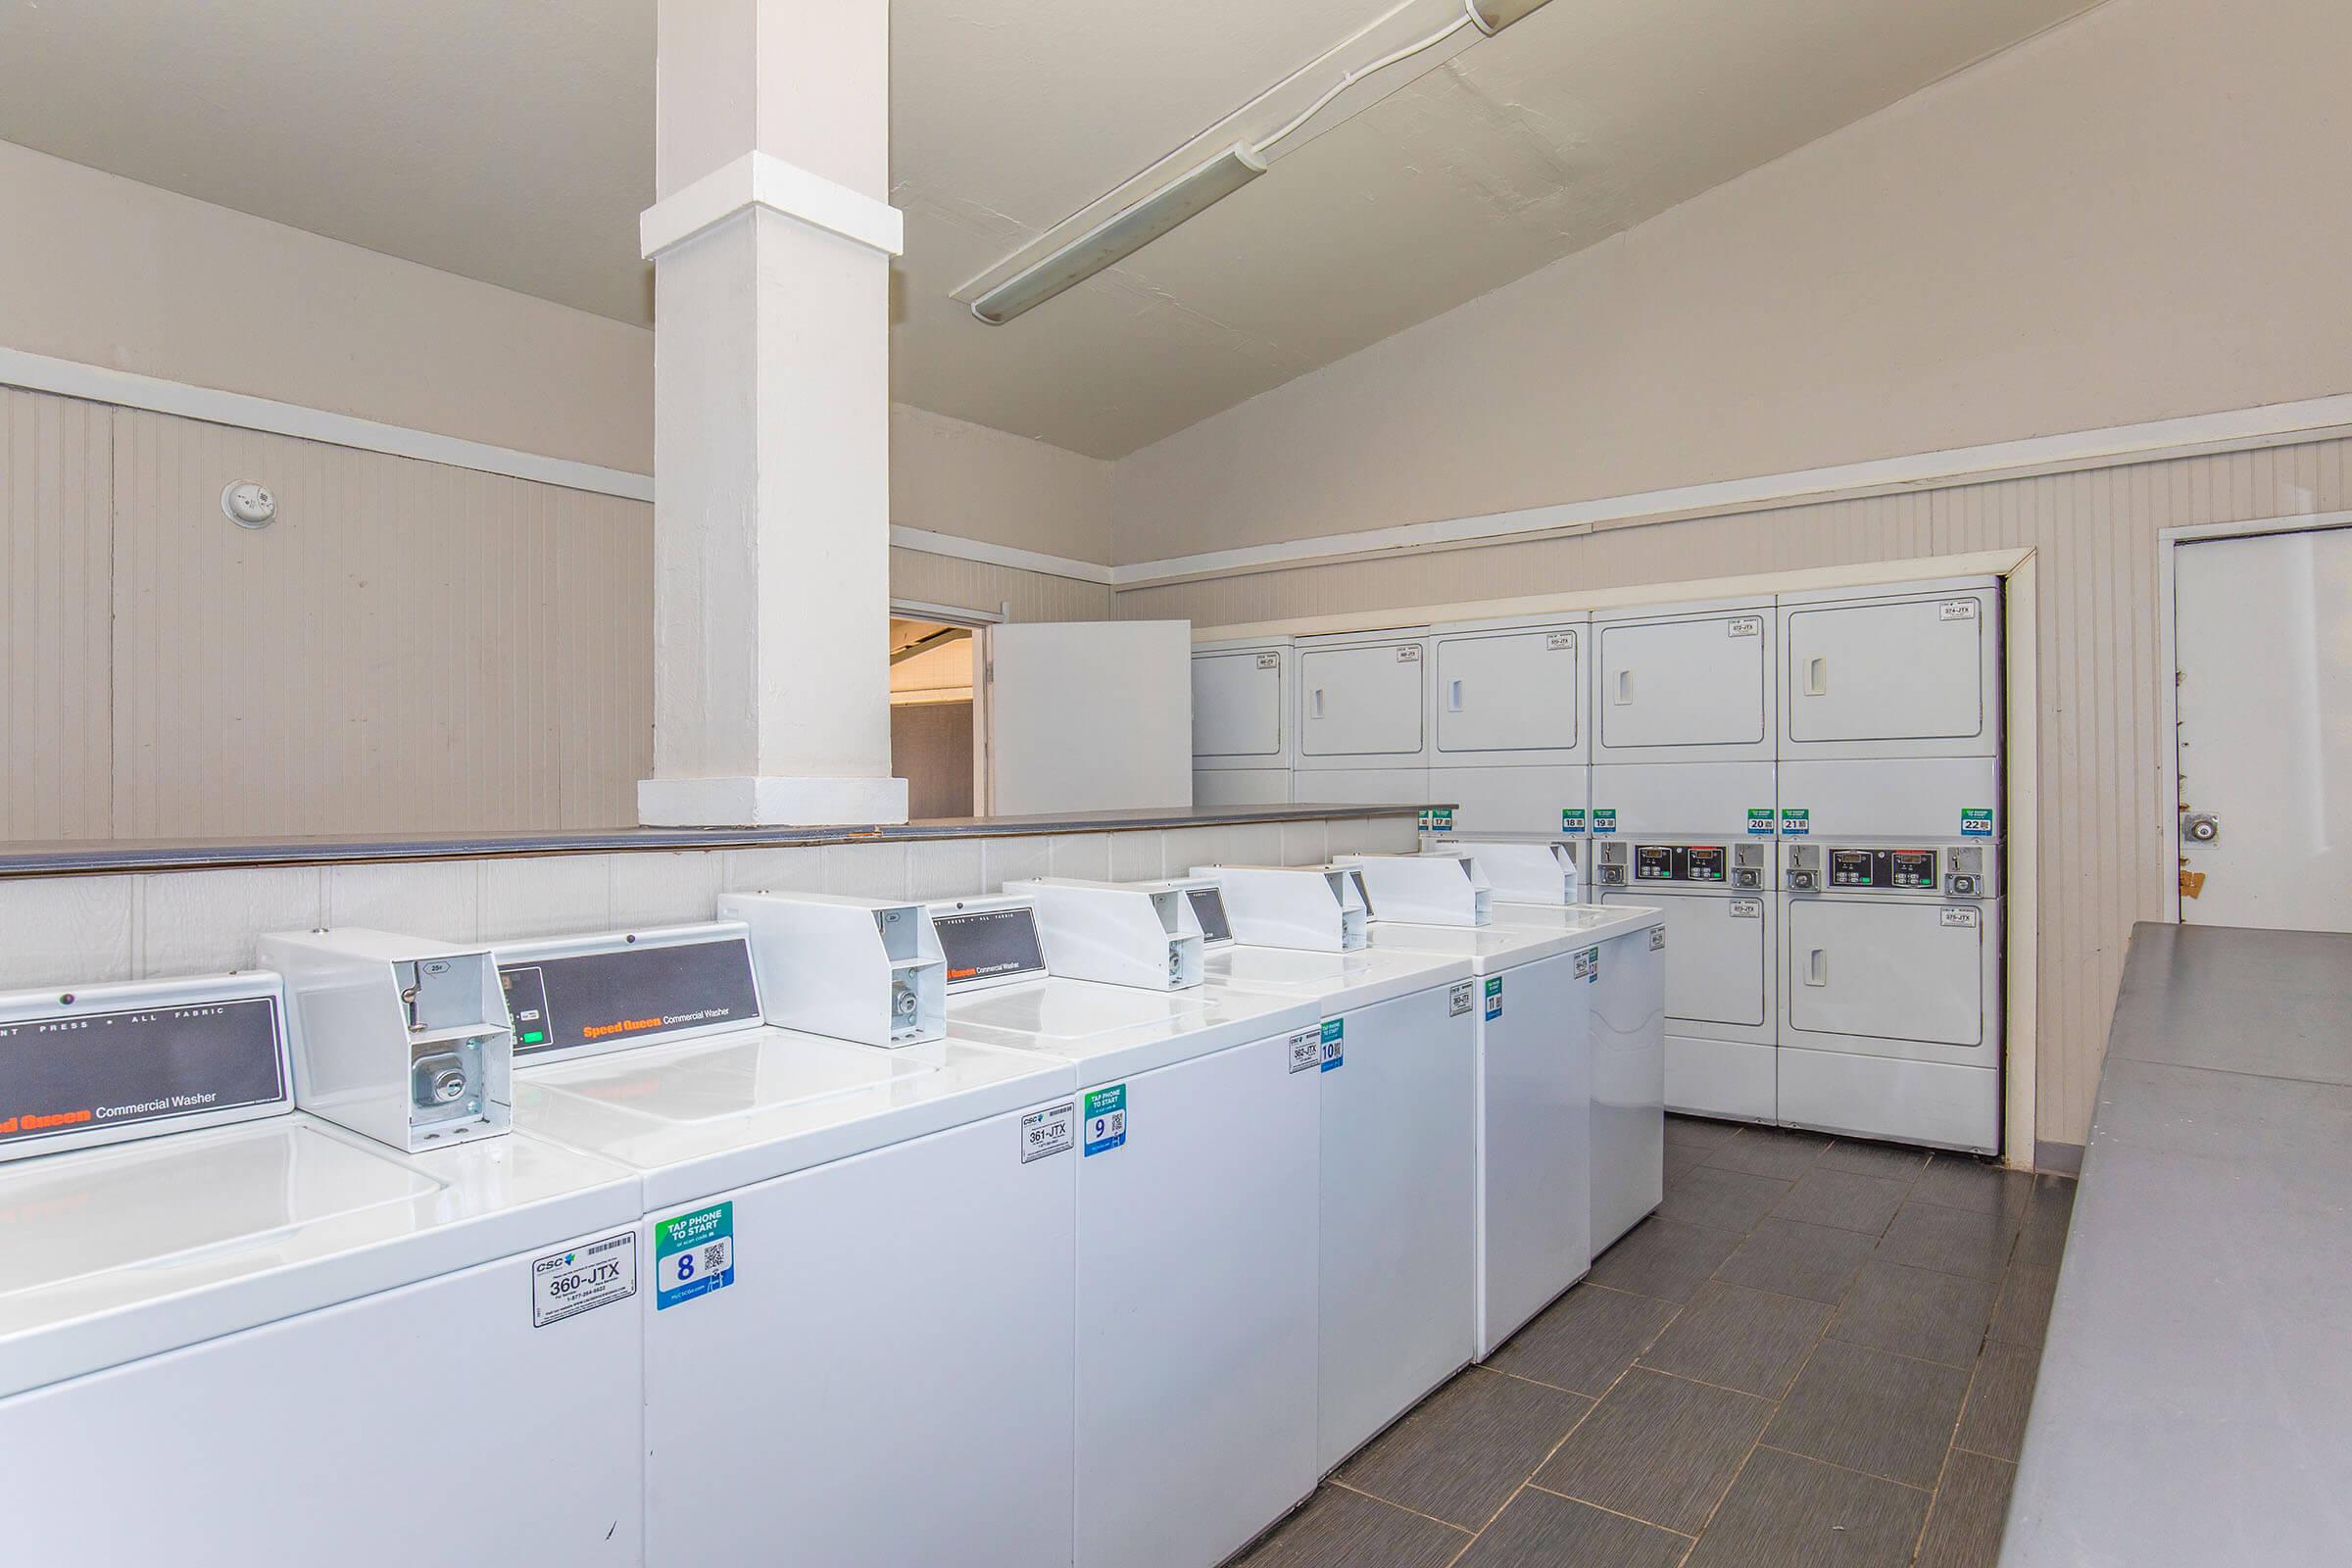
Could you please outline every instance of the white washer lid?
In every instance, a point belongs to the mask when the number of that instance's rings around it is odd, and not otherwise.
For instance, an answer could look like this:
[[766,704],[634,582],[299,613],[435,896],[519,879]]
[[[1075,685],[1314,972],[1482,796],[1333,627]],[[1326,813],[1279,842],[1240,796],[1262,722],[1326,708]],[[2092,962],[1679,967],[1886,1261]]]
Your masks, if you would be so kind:
[[517,1129],[619,1163],[641,1174],[648,1214],[692,1202],[718,1193],[1025,1107],[1074,1091],[1074,1075],[1065,1063],[951,1041],[885,1049],[775,1028],[759,1028],[531,1068],[515,1075],[514,1111]]
[[1392,947],[1340,953],[1235,945],[1208,949],[1205,969],[1211,986],[1314,998],[1324,1018],[1470,978],[1473,970],[1467,958]]
[[1566,956],[1580,950],[1586,942],[1561,927],[1547,928],[1533,924],[1494,924],[1482,927],[1451,927],[1400,922],[1375,921],[1369,929],[1373,950],[1400,950],[1467,958],[1478,976],[1497,973],[1544,958]]
[[1516,925],[1557,928],[1571,934],[1574,945],[1596,944],[1664,924],[1665,911],[1659,907],[1636,905],[1576,906],[1531,905],[1496,903],[1494,906],[1494,919]]
[[0,1166],[0,1396],[606,1229],[633,1225],[642,1214],[638,1182],[619,1166],[514,1135],[410,1156],[300,1113]]
[[1208,986],[1163,991],[1054,978],[949,996],[948,1026],[952,1036],[1054,1056],[1075,1063],[1079,1088],[1099,1085],[1320,1023],[1320,1011],[1303,998],[1264,993],[1241,994]]

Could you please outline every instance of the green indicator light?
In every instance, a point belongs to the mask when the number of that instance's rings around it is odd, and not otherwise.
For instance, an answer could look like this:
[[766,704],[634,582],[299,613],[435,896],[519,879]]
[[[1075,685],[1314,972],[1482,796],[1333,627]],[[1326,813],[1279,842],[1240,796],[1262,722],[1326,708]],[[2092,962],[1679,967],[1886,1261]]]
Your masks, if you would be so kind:
[[536,1045],[544,1043],[548,1037],[544,1031],[528,1031],[521,1036],[521,1040],[524,1045]]

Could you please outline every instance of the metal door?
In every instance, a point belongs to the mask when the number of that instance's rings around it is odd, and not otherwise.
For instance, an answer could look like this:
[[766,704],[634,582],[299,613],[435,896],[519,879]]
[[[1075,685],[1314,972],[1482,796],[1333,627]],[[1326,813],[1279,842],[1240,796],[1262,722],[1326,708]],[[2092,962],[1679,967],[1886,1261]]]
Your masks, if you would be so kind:
[[2184,923],[2328,931],[2352,931],[2352,530],[2311,531],[2180,544],[2173,551],[2177,666],[2180,920]]
[[1599,648],[1595,698],[1599,749],[1602,754],[1645,753],[1653,760],[1704,760],[1711,755],[1772,755],[1776,742],[1771,723],[1771,614],[1762,609],[1656,621],[1596,625]]
[[1418,639],[1300,651],[1299,660],[1301,756],[1306,757],[1415,759],[1425,747],[1424,710],[1425,704],[1424,644]]
[[1437,638],[1437,740],[1440,753],[1573,753],[1580,739],[1581,637],[1575,628],[1551,627]]
[[1267,649],[1194,655],[1192,662],[1193,717],[1193,754],[1197,764],[1212,761],[1279,760],[1283,754],[1284,695],[1284,662],[1281,650]]
[[1980,591],[1875,603],[1806,606],[1785,611],[1786,718],[1791,744],[1925,740],[1967,744],[1989,738],[1997,709],[1998,633],[1994,595]]

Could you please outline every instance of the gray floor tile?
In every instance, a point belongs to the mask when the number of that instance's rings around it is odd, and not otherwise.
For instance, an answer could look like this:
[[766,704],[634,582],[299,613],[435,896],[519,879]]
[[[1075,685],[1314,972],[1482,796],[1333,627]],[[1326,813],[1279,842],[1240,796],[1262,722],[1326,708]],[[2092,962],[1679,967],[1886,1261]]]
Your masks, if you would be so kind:
[[1612,1246],[1592,1266],[1589,1282],[1680,1303],[1687,1301],[1740,1243],[1742,1231],[1683,1224],[1652,1216]]
[[1981,1348],[1996,1295],[1991,1282],[1897,1265],[1874,1257],[1863,1269],[1846,1296],[1829,1332],[1830,1338],[1963,1368],[1972,1367]]
[[1474,1530],[1484,1525],[1593,1404],[1592,1399],[1473,1367],[1434,1395],[1340,1469],[1337,1478],[1345,1485],[1441,1520]]
[[1712,1152],[1705,1162],[1709,1166],[1792,1181],[1810,1168],[1832,1142],[1824,1135],[1781,1129],[1750,1127]]
[[2016,1461],[2038,1369],[2040,1348],[1995,1343],[1987,1345],[1978,1363],[1956,1441],[1962,1448],[2011,1461]]
[[1709,1151],[1704,1148],[1669,1145],[1664,1150],[1662,1163],[1662,1180],[1665,1185],[1672,1186],[1703,1162]]
[[1776,1217],[1877,1235],[1883,1232],[1901,1206],[1910,1183],[1906,1179],[1865,1174],[1818,1166],[1806,1172],[1771,1211]]
[[1574,1288],[1515,1335],[1487,1364],[1496,1370],[1598,1397],[1674,1318],[1677,1306],[1659,1299],[1586,1283]]
[[1912,1189],[1911,1200],[1981,1212],[2004,1212],[2014,1221],[2022,1215],[2033,1189],[2033,1177],[2028,1173],[2009,1170],[1971,1156],[1943,1152],[1935,1155]]
[[1688,1568],[1896,1568],[1908,1562],[1930,1500],[1929,1494],[1769,1448],[1759,1448],[1751,1457],[1687,1563]]
[[1702,1164],[1666,1190],[1657,1216],[1671,1221],[1745,1233],[1777,1203],[1792,1185],[1791,1180],[1774,1178]]
[[1675,1530],[1693,1534],[1702,1528],[1774,1410],[1769,1400],[1635,1367],[1589,1416],[1535,1478],[1539,1486]]
[[2075,1185],[2070,1179],[2038,1177],[2020,1233],[2014,1261],[2054,1268],[2063,1254],[2074,1202]]
[[1957,1449],[1950,1456],[1939,1484],[1917,1560],[1918,1568],[1995,1568],[2016,1466],[2002,1461]]
[[1874,1235],[1769,1217],[1760,1221],[1749,1236],[1716,1273],[1718,1281],[1837,1305],[1878,1244]]
[[1818,1161],[1818,1167],[1870,1175],[1901,1179],[1907,1182],[1916,1177],[1929,1161],[1926,1152],[1904,1146],[1841,1140],[1833,1144]]
[[1824,1342],[1814,1352],[1763,1436],[1765,1444],[1924,1489],[1936,1486],[1969,1384],[1969,1372],[1833,1340]]
[[1690,1545],[1690,1539],[1531,1488],[1519,1494],[1460,1560],[1461,1568],[1556,1568],[1565,1563],[1584,1568],[1678,1568]]
[[1878,1256],[1886,1261],[1997,1282],[2008,1258],[2015,1236],[2008,1219],[1996,1212],[1982,1212],[1922,1202],[1915,1198],[1901,1208],[1879,1244]]
[[1828,1305],[1719,1283],[1709,1283],[1642,1358],[1642,1365],[1777,1400],[1784,1394],[1832,1315]]
[[1680,1115],[1668,1115],[1665,1119],[1665,1140],[1670,1147],[1679,1146],[1710,1150],[1737,1136],[1742,1124]]
[[1306,1504],[1232,1566],[1236,1568],[1446,1568],[1470,1539],[1467,1534],[1343,1489],[1325,1486]]
[[2058,1272],[2057,1268],[2037,1266],[2014,1260],[2004,1275],[1990,1328],[1990,1338],[2005,1343],[2037,1348],[2044,1342]]

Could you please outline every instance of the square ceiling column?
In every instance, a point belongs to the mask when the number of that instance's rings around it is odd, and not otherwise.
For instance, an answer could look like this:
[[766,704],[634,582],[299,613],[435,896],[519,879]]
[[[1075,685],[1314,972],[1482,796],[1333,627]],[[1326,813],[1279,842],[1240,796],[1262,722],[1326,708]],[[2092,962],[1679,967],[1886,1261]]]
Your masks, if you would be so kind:
[[641,219],[641,244],[656,268],[656,776],[639,784],[639,817],[650,826],[904,822],[907,787],[891,775],[888,697],[889,266],[903,244],[900,215],[888,205],[889,7],[825,0],[661,0],[658,36],[657,202]]

